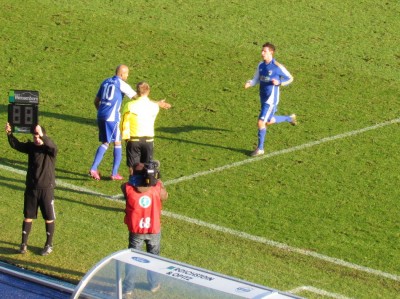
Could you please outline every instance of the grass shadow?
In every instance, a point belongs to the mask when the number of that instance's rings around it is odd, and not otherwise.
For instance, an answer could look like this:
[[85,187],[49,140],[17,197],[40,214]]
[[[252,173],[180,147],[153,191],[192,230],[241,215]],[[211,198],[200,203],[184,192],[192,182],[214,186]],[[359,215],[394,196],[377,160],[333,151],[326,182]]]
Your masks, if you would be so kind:
[[97,123],[95,118],[88,118],[70,115],[69,115],[62,113],[57,113],[45,111],[46,112],[40,112],[41,115],[51,118],[58,119],[70,122],[78,123],[80,124],[93,126],[97,127]]
[[0,164],[13,168],[17,170],[26,171],[27,167],[27,159],[24,160],[26,161],[20,160],[14,160],[6,158],[0,158]]
[[[226,129],[222,128],[218,128],[202,126],[187,125],[189,126],[166,127],[162,127],[157,129],[157,131],[172,134],[186,133],[196,131],[206,131],[227,132],[231,132],[231,130]],[[191,144],[202,146],[206,146],[216,148],[220,148],[226,150],[237,152],[248,155],[250,153],[249,150],[217,145],[202,142],[198,142],[185,139],[172,137],[156,136],[156,138]]]
[[213,144],[209,144],[202,142],[198,142],[185,139],[169,137],[165,137],[161,136],[156,138],[162,139],[179,142],[197,145],[202,146],[206,146],[216,148],[220,148],[226,150],[228,150],[240,153],[247,155],[252,152],[247,149],[242,149],[224,146],[217,145]]
[[[46,117],[63,120],[66,121],[73,122],[85,125],[96,126],[97,126],[96,119],[94,118],[87,118],[78,116],[68,115],[64,113],[57,113],[45,111],[40,111],[39,114]],[[2,104],[4,105],[0,105],[0,113],[8,114],[8,104]]]
[[[62,197],[56,196],[57,200],[61,200],[84,206],[101,210],[106,211],[118,212],[122,212],[124,211],[124,207],[122,205],[121,208],[107,207],[105,207],[100,205],[92,204],[81,201],[76,200],[64,197]],[[64,188],[57,188],[60,189],[64,189],[64,191],[70,191],[79,193],[83,193],[72,190]],[[93,197],[93,193],[88,195],[92,195]]]
[[[9,264],[27,269],[30,268],[40,268],[47,271],[51,271],[60,274],[58,278],[59,280],[63,273],[68,275],[75,276],[82,276],[85,274],[80,272],[69,269],[65,269],[60,267],[55,267],[48,264],[36,262],[31,260],[22,260],[18,258],[4,257],[4,255],[9,255],[25,256],[18,253],[18,251],[20,244],[15,243],[2,240],[0,240],[0,244],[4,244],[0,248],[0,252],[3,256],[2,261]],[[44,248],[35,246],[29,246],[29,251],[36,255],[40,255],[40,251]],[[76,283],[75,281],[72,283]]]
[[[6,158],[0,158],[0,165],[2,165],[18,170],[26,172],[27,168],[27,161],[18,160],[14,160]],[[87,173],[75,172],[59,168],[56,167],[56,178],[59,179],[64,178],[69,179],[73,179],[69,176],[60,176],[59,173],[61,173],[73,175],[80,177],[88,178],[88,174]],[[81,179],[77,179],[75,180],[79,180]]]
[[222,129],[224,128],[216,128],[212,127],[200,126],[189,125],[187,126],[167,127],[162,127],[157,129],[157,131],[168,133],[176,134],[177,133],[185,133],[195,131],[223,131],[228,132],[232,130]]
[[22,187],[16,186],[8,183],[8,182],[12,182],[24,184],[25,182],[25,180],[12,179],[5,177],[4,177],[0,175],[0,179],[2,186],[6,187],[9,189],[15,190],[18,191],[24,191],[25,189],[25,185]]

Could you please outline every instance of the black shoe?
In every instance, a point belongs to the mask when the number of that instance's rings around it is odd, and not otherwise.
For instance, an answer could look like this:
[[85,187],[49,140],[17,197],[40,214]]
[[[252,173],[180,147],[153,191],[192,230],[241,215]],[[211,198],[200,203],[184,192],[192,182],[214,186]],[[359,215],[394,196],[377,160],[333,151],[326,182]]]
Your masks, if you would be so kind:
[[20,249],[17,251],[21,254],[25,254],[27,251],[27,245],[24,243],[23,242],[20,246]]
[[53,250],[52,246],[50,245],[46,245],[43,249],[41,253],[42,256],[46,256],[50,254]]

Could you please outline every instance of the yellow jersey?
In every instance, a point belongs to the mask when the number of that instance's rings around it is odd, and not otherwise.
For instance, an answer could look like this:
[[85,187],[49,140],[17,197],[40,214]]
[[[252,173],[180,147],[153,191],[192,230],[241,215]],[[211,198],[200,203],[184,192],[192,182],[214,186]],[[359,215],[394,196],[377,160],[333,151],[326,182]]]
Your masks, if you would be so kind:
[[136,99],[132,100],[126,103],[123,109],[122,114],[122,120],[120,125],[122,138],[124,140],[128,140],[132,137],[154,137],[154,125],[156,117],[159,111],[159,107],[157,103],[150,100],[147,96],[143,96]]

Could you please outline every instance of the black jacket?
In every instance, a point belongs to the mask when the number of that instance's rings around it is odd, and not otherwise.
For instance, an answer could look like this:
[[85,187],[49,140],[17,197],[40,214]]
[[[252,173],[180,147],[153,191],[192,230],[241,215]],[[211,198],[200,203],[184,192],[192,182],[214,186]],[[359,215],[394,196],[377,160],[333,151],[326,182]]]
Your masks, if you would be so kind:
[[25,142],[21,142],[12,134],[8,135],[8,139],[10,146],[20,152],[28,154],[28,168],[26,178],[26,188],[38,189],[55,188],[55,165],[57,153],[57,147],[51,139],[45,135],[40,139],[44,140],[42,145],[35,145],[35,143],[31,141]]

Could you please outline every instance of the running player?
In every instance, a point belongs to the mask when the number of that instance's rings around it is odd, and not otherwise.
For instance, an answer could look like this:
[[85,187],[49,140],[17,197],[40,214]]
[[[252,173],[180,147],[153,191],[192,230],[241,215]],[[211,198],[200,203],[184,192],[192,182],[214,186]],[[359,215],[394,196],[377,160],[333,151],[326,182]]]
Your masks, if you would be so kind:
[[261,108],[257,123],[258,127],[258,146],[251,154],[251,156],[264,155],[264,145],[267,129],[267,125],[271,125],[276,123],[287,122],[293,125],[297,125],[295,113],[289,116],[280,116],[276,115],[279,99],[279,86],[285,86],[289,84],[293,81],[292,75],[288,72],[284,66],[279,63],[274,59],[275,47],[274,45],[268,42],[262,46],[262,55],[263,61],[258,64],[255,74],[252,80],[248,80],[245,84],[245,89],[260,84],[260,96]]

